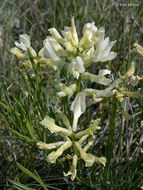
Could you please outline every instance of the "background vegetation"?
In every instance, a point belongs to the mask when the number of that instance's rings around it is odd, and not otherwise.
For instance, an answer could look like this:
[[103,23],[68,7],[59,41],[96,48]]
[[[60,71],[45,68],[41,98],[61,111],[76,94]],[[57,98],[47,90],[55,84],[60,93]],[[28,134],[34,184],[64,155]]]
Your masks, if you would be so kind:
[[[22,183],[30,187],[37,189],[42,189],[36,182],[19,170],[16,164],[18,162],[31,171],[36,170],[49,189],[86,189],[90,188],[97,189],[109,189],[120,190],[139,189],[143,182],[143,151],[142,147],[143,139],[143,132],[141,123],[143,111],[143,96],[136,100],[127,100],[120,105],[122,110],[129,114],[130,118],[126,118],[117,111],[115,123],[115,133],[113,134],[114,144],[113,156],[104,171],[100,167],[96,165],[90,169],[83,169],[81,163],[81,168],[78,174],[83,176],[82,180],[77,182],[71,182],[69,178],[62,177],[63,164],[59,167],[47,164],[44,153],[40,151],[31,143],[31,147],[25,141],[19,140],[18,136],[8,129],[7,126],[14,128],[11,120],[17,117],[17,126],[21,131],[20,125],[24,125],[19,120],[16,112],[22,112],[16,100],[21,103],[25,96],[21,91],[27,88],[23,77],[20,72],[21,65],[18,63],[17,59],[10,54],[9,49],[14,46],[14,41],[18,40],[20,34],[25,33],[30,35],[33,47],[38,51],[42,46],[43,41],[49,33],[48,28],[55,27],[60,31],[65,26],[70,26],[71,16],[74,16],[78,32],[82,35],[82,28],[85,23],[94,21],[97,28],[102,26],[106,29],[106,34],[112,40],[117,40],[114,50],[119,55],[109,65],[109,69],[117,73],[125,73],[132,60],[136,63],[136,74],[143,75],[143,59],[133,51],[133,44],[136,42],[142,45],[143,39],[143,1],[131,1],[125,2],[119,1],[115,3],[111,0],[59,0],[25,0],[21,1],[11,0],[0,0],[0,90],[0,101],[4,102],[12,108],[9,112],[0,105],[1,118],[0,119],[0,189],[14,189],[13,185],[7,179],[13,180],[17,178]],[[98,135],[96,144],[98,155],[103,154],[107,141],[108,127],[110,115],[111,104],[108,109],[104,110],[104,118],[102,124],[102,129]],[[47,76],[49,77],[45,83],[46,88],[50,91],[51,105],[40,105],[41,113],[41,117],[48,111],[53,115],[52,104],[56,104],[56,95],[52,89],[57,88],[55,79],[50,77],[51,71],[49,70]],[[29,112],[28,102],[22,105],[26,111],[25,117],[28,118],[27,113],[31,112],[35,113],[37,108],[31,107]],[[143,93],[143,83],[139,82],[138,86]],[[44,93],[38,97],[48,101]],[[40,118],[35,118],[34,125],[39,126],[36,122]],[[43,130],[43,136],[39,136],[39,140],[45,138]],[[97,111],[98,107],[92,107],[93,111]],[[96,71],[95,63],[91,69]],[[36,92],[36,85],[32,90]],[[32,82],[28,85],[32,88]],[[3,116],[7,116],[5,122]],[[100,68],[104,68],[104,63]],[[29,132],[24,131],[25,135]],[[35,101],[32,105],[36,105]],[[129,2],[131,6],[127,5]],[[33,123],[31,120],[31,126]]]

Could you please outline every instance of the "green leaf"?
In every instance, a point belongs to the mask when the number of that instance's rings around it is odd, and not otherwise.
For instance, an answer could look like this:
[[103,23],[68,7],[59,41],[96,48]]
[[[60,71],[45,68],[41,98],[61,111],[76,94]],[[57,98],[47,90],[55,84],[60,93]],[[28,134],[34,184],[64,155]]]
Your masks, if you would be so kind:
[[32,125],[30,124],[28,120],[27,119],[26,126],[28,131],[31,138],[35,139],[34,133],[34,129]]
[[26,115],[26,113],[20,102],[14,97],[13,98],[21,110],[24,115]]
[[8,127],[9,125],[9,124],[7,120],[7,119],[4,114],[0,113],[0,115],[2,119],[6,124]]
[[37,176],[32,173],[32,172],[25,168],[20,164],[17,162],[17,166],[25,173],[31,177],[39,183],[44,189],[44,190],[48,190],[44,184],[41,178],[39,177],[41,176]]
[[9,112],[12,111],[10,106],[8,106],[2,102],[0,102],[0,105]]
[[14,185],[14,189],[15,188],[19,190],[34,190],[36,189],[30,188],[29,187],[18,182],[12,181],[14,180],[10,180],[8,181]]
[[27,142],[31,142],[35,140],[31,139],[28,137],[21,134],[15,130],[9,127],[8,127],[11,131],[17,135],[18,135],[21,140],[26,140]]

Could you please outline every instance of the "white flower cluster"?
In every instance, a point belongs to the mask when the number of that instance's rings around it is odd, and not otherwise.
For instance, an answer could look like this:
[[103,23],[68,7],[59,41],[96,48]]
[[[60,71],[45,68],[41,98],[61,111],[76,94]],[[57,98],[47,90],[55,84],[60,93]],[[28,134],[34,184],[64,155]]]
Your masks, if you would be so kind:
[[94,22],[85,24],[83,28],[83,35],[81,39],[79,39],[75,25],[74,18],[72,18],[71,23],[71,27],[65,27],[63,32],[61,36],[55,28],[48,29],[51,35],[52,36],[48,36],[44,41],[44,47],[40,50],[38,54],[35,51],[31,46],[30,39],[27,34],[20,35],[19,42],[15,42],[16,47],[12,48],[10,51],[20,59],[21,59],[23,64],[27,67],[33,67],[28,57],[28,50],[29,50],[34,60],[35,64],[39,62],[42,67],[47,65],[55,69],[59,66],[64,66],[70,74],[74,75],[74,78],[78,79],[82,73],[85,73],[85,68],[89,67],[92,63],[109,61],[115,58],[117,54],[111,51],[111,49],[116,42],[116,41],[109,42],[109,38],[107,36],[105,39],[105,32],[104,28],[97,28],[94,24]]
[[34,57],[38,56],[37,55],[35,51],[31,46],[31,44],[29,36],[26,34],[22,34],[24,35],[20,35],[19,39],[20,43],[19,42],[15,42],[16,47],[15,47],[10,50],[11,52],[12,53],[18,57],[18,58],[22,59],[26,59],[26,54],[28,57],[27,52],[29,48],[30,51],[32,56]]
[[74,77],[78,79],[80,74],[85,72],[85,68],[89,67],[93,62],[103,62],[111,60],[115,58],[116,57],[116,53],[111,51],[111,49],[116,42],[117,41],[110,42],[108,37],[104,39],[105,33],[105,32],[104,28],[102,28],[96,29],[98,28],[94,25],[94,21],[93,23],[87,23],[83,28],[83,35],[81,39],[79,40],[77,32],[75,25],[74,18],[72,18],[71,23],[71,27],[65,27],[63,32],[62,30],[62,34],[61,36],[55,28],[53,28],[49,29],[49,31],[52,36],[48,36],[44,43],[44,48],[45,46],[44,52],[47,57],[50,57],[55,64],[67,67],[67,71],[72,74],[73,74]]
[[49,58],[45,58],[44,55],[44,48],[41,49],[38,54],[36,52],[31,45],[30,39],[28,35],[26,34],[22,34],[22,36],[21,34],[19,38],[20,44],[19,42],[15,42],[15,45],[16,47],[10,49],[10,52],[15,55],[18,59],[20,59],[22,63],[25,67],[30,68],[32,67],[32,64],[29,58],[28,49],[32,57],[35,64],[40,63],[40,66],[43,67],[47,66],[47,65],[53,68],[54,69],[56,69],[56,67],[52,60]]

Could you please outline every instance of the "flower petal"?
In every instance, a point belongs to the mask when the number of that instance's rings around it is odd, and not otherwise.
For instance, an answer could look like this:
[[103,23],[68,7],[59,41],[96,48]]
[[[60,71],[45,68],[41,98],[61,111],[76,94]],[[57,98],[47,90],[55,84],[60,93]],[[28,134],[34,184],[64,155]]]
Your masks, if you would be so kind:
[[81,74],[81,78],[84,80],[91,80],[89,81],[94,82],[105,85],[105,86],[111,83],[112,81],[113,80],[104,77],[104,75],[109,74],[110,74],[111,71],[107,70],[100,70],[98,75],[90,74],[92,73],[85,72]]
[[40,123],[41,125],[49,129],[51,133],[57,133],[62,134],[68,136],[70,136],[72,133],[70,130],[60,127],[56,125],[54,119],[49,117],[50,116],[46,116]]
[[94,158],[95,162],[99,164],[103,164],[104,168],[106,164],[106,158],[104,157],[97,157],[95,156]]
[[72,74],[73,74],[74,77],[78,79],[79,77],[79,73],[83,73],[85,71],[84,64],[81,58],[82,57],[77,56],[76,59],[72,59],[72,60],[68,67],[68,72]]
[[90,147],[92,145],[93,145],[95,138],[95,136],[93,134],[90,139],[89,139],[87,144],[85,145],[84,150],[86,153],[87,151]]
[[134,47],[136,48],[137,53],[139,53],[142,57],[143,55],[143,47],[140,45],[136,43],[134,43]]
[[53,38],[49,37],[48,39],[50,44],[51,44],[52,47],[55,52],[58,56],[67,56],[67,53],[66,52],[58,42]]
[[106,57],[102,58],[101,58],[100,62],[103,62],[113,60],[117,55],[117,53],[115,52],[110,52]]
[[70,140],[65,142],[64,143],[64,144],[60,146],[57,150],[57,151],[52,152],[48,155],[47,160],[47,161],[51,163],[55,163],[57,158],[61,156],[65,150],[69,148],[70,146],[71,148],[72,142]]
[[78,96],[76,96],[74,101],[72,102],[71,109],[74,113],[73,127],[73,131],[76,131],[77,128],[77,124],[78,120],[81,115],[81,114],[85,112],[86,108],[85,96],[84,93],[81,92],[76,95]]
[[26,48],[30,48],[31,44],[30,46],[30,39],[28,35],[27,34],[23,34],[21,35],[20,36],[20,44],[23,44]]
[[12,48],[11,47],[10,52],[15,55],[16,55],[16,57],[20,59],[24,59],[25,57],[25,56],[22,52],[21,50],[20,50],[16,47]]
[[65,114],[64,114],[59,110],[57,110],[57,112],[62,120],[64,124],[67,128],[68,130],[72,130],[71,127],[69,119],[67,118]]
[[72,17],[71,24],[71,32],[77,46],[78,42],[78,37],[75,25],[74,18],[75,17]]
[[76,133],[75,137],[78,138],[80,138],[85,135],[93,135],[93,134],[95,131],[100,129],[101,127],[98,126],[98,125],[100,121],[100,119],[96,119],[98,120],[94,120],[90,125],[89,128],[86,129],[77,133]]
[[24,44],[16,42],[15,41],[15,46],[20,49],[24,51],[28,50],[27,49]]
[[77,172],[76,166],[77,168],[77,162],[78,158],[77,155],[74,155],[73,157],[72,166],[70,170],[66,175],[64,172],[64,176],[67,176],[72,175],[71,178],[71,179],[73,182],[76,176]]
[[49,57],[57,64],[63,65],[65,63],[63,61],[55,52],[49,41],[49,39],[46,39],[45,41],[45,45],[44,54]]
[[75,142],[75,144],[77,148],[80,153],[81,158],[85,161],[85,166],[87,167],[91,167],[94,163],[94,159],[95,161],[94,156],[95,155],[89,154],[88,155],[80,145],[79,142]]
[[66,86],[62,83],[60,83],[59,86],[61,91],[58,93],[57,93],[59,97],[62,97],[73,94],[75,92],[76,88],[76,84],[73,84],[68,87]]
[[62,141],[59,141],[59,142],[47,144],[42,142],[37,142],[36,145],[41,149],[47,149],[48,150],[53,149],[58,147],[64,143],[66,142]]
[[58,42],[63,45],[65,44],[65,41],[55,28],[51,28],[47,30],[50,32],[50,33],[57,41]]
[[127,78],[133,75],[135,71],[135,67],[134,64],[135,66],[134,62],[132,62],[130,68],[129,69],[122,78],[122,79]]

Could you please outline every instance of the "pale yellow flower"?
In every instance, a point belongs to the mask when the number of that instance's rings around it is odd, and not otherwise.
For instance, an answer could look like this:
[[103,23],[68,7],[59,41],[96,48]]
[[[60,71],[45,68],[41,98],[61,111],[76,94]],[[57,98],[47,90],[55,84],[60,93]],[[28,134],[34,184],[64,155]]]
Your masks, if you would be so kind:
[[96,44],[96,49],[93,56],[93,61],[96,62],[102,62],[109,61],[115,58],[117,54],[117,53],[111,51],[110,53],[110,51],[112,47],[113,47],[116,42],[117,41],[113,41],[109,43],[109,37],[108,37],[104,39],[104,36],[103,38],[99,38],[101,39],[99,40],[97,46]]
[[73,75],[77,80],[79,78],[80,74],[80,73],[84,73],[85,71],[84,64],[82,60],[78,55],[76,58],[77,59],[72,59],[72,60],[68,67],[68,72],[72,74],[73,74]]
[[64,62],[56,53],[53,47],[50,43],[49,41],[51,40],[47,39],[46,38],[45,45],[44,54],[48,57],[50,57],[55,63],[56,64],[64,64]]
[[55,64],[52,59],[48,58],[45,58],[44,55],[44,49],[46,48],[43,48],[39,51],[38,56],[35,50],[31,47],[31,44],[29,36],[26,34],[22,34],[19,39],[20,43],[19,42],[15,42],[15,45],[18,47],[11,48],[10,51],[13,55],[14,54],[18,59],[22,60],[21,63],[27,68],[31,68],[32,66],[32,64],[30,60],[28,55],[28,51],[30,51],[32,58],[33,56],[33,60],[36,66],[37,63],[39,63],[41,68],[42,67],[48,66],[55,70],[56,70],[57,66]]
[[47,144],[42,142],[37,142],[36,146],[37,145],[40,149],[47,149],[48,150],[56,148],[65,143],[66,142],[62,141],[60,142],[59,140],[59,142]]
[[106,164],[106,158],[104,157],[97,157],[95,156],[94,158],[96,163],[103,164],[104,167]]
[[57,158],[62,155],[65,150],[72,146],[72,142],[69,140],[65,142],[64,141],[64,145],[63,143],[56,151],[50,153],[47,158],[47,161],[51,163],[55,163]]
[[73,181],[75,179],[77,172],[76,166],[77,167],[78,156],[76,155],[73,156],[72,166],[70,170],[70,172],[69,170],[67,174],[65,173],[64,172],[64,176],[68,176],[71,175],[71,180]]
[[31,47],[30,39],[28,35],[26,34],[22,34],[22,36],[21,34],[19,38],[20,44],[19,42],[15,42],[15,45],[20,49],[24,51],[28,51],[26,50]]
[[73,94],[75,92],[76,88],[76,84],[73,84],[67,87],[65,84],[61,83],[59,83],[59,86],[61,91],[57,93],[59,97],[62,97]]
[[136,49],[137,53],[139,53],[142,57],[143,55],[143,47],[140,45],[136,43],[134,43],[134,45]]
[[45,127],[49,129],[51,133],[56,133],[61,134],[66,136],[70,136],[72,133],[73,132],[69,130],[58,126],[55,124],[55,122],[51,117],[47,116],[44,118],[45,119],[41,121],[40,124]]
[[25,59],[25,55],[23,54],[21,50],[20,50],[16,47],[12,48],[11,47],[10,52],[15,55],[16,55],[17,58],[21,59]]
[[96,97],[100,102],[101,99],[101,102],[104,98],[113,97],[115,95],[119,101],[123,101],[124,97],[138,98],[140,95],[139,91],[135,92],[130,92],[126,91],[130,83],[133,84],[133,80],[138,80],[138,79],[142,80],[143,78],[143,77],[138,77],[133,75],[135,71],[134,64],[134,62],[132,62],[130,67],[128,71],[122,76],[119,78],[115,80],[111,83],[110,82],[109,87],[105,88],[104,90],[90,89],[88,88],[84,90],[84,94],[87,96],[93,96],[95,99],[95,102],[97,102],[99,101],[96,101]]
[[88,72],[85,72],[81,74],[81,79],[84,80],[90,80],[91,82],[95,82],[106,86],[107,85],[111,83],[112,81],[113,80],[103,77],[106,75],[111,73],[111,71],[109,70],[99,70],[99,74],[97,75],[92,74]]

